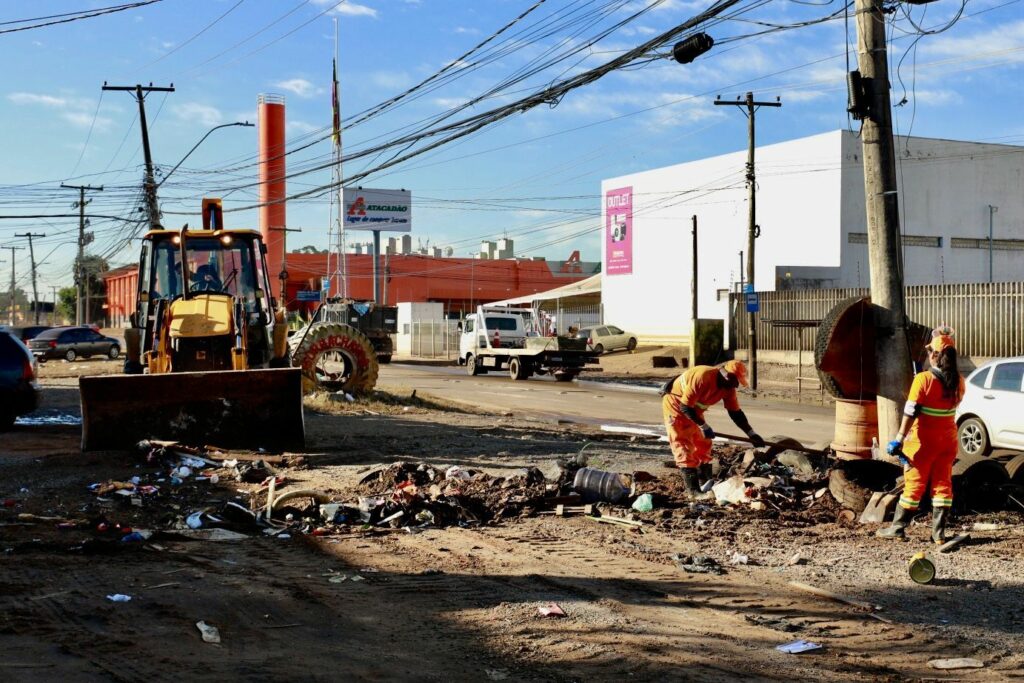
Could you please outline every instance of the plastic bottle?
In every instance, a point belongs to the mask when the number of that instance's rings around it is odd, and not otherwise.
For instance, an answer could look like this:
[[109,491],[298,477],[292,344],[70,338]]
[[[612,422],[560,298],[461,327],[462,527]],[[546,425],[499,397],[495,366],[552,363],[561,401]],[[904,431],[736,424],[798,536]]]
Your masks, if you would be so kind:
[[872,459],[878,460],[881,456],[877,437],[872,437],[872,443],[871,447]]

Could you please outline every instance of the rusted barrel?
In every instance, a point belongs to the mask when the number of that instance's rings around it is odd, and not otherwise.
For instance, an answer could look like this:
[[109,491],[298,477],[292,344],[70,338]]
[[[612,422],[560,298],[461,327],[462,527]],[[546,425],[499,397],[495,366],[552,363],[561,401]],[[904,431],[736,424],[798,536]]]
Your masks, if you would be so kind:
[[625,484],[619,474],[595,469],[594,468],[584,467],[577,471],[573,485],[574,490],[581,494],[585,500],[594,500],[618,503],[630,494],[630,487]]
[[873,439],[878,437],[877,406],[875,400],[863,401],[844,399],[836,399],[836,414],[834,439],[831,445],[839,459],[868,459],[872,457],[871,448]]

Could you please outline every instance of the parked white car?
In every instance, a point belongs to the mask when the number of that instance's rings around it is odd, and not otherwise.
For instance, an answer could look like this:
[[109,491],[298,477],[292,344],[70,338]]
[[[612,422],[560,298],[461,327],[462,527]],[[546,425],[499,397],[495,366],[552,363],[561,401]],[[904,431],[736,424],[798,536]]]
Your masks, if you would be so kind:
[[967,379],[965,395],[957,410],[956,417],[960,452],[972,455],[986,455],[994,448],[1024,450],[1024,356],[993,361],[976,369]]
[[620,349],[633,350],[637,344],[636,336],[617,327],[609,325],[583,328],[575,336],[579,339],[587,339],[588,348],[599,353]]

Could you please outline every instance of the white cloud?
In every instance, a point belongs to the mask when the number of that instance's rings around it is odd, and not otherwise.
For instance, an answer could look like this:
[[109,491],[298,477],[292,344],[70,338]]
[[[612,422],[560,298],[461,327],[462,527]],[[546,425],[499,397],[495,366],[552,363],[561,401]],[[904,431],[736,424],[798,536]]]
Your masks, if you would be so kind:
[[69,101],[63,97],[57,97],[49,95],[23,92],[17,92],[7,95],[8,100],[17,105],[39,105],[54,108],[64,108],[69,105]]
[[93,114],[81,111],[68,111],[62,113],[61,116],[67,122],[74,126],[87,129],[92,127],[96,130],[102,131],[110,128],[113,122],[111,119],[97,115],[94,122]]
[[302,134],[315,132],[321,129],[321,127],[299,120],[289,120],[286,125],[288,131]]
[[386,89],[400,89],[408,87],[412,82],[410,76],[406,72],[388,71],[373,72],[369,75],[371,83],[378,87]]
[[302,78],[294,78],[274,83],[275,87],[285,90],[303,98],[308,98],[313,96],[317,91],[312,82]]
[[354,2],[348,1],[336,4],[338,0],[314,0],[314,4],[322,6],[337,4],[330,10],[330,14],[339,14],[351,16],[368,16],[376,19],[378,15],[378,10],[365,5],[361,5]]
[[939,89],[933,90],[919,89],[914,92],[908,92],[907,97],[912,100],[915,99],[921,104],[938,106],[963,103],[963,98],[959,93],[948,89]]
[[478,35],[482,32],[478,29],[469,27],[459,26],[454,29],[454,33],[459,34]]
[[44,43],[40,41],[36,40],[32,40],[31,43],[33,46],[40,47],[44,47]]
[[175,42],[171,41],[162,41],[161,43],[161,47],[165,49],[169,49],[175,46]]
[[199,123],[204,126],[210,126],[219,125],[223,120],[223,114],[215,107],[194,102],[188,102],[174,106],[174,112],[177,117],[183,121]]

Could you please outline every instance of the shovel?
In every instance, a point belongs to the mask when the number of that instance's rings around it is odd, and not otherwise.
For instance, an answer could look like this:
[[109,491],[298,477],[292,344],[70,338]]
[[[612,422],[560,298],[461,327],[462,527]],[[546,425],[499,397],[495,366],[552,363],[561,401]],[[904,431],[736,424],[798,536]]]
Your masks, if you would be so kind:
[[[811,455],[819,456],[824,454],[824,451],[809,448],[804,446],[794,439],[784,437],[784,441],[764,441],[765,445],[770,449],[779,452],[787,450],[792,450]],[[727,434],[716,432],[716,436],[726,439],[748,443],[752,443],[751,439],[746,436],[740,436]]]
[[877,523],[883,523],[894,509],[899,497],[897,493],[898,489],[888,492],[873,492],[858,521],[860,524]]

